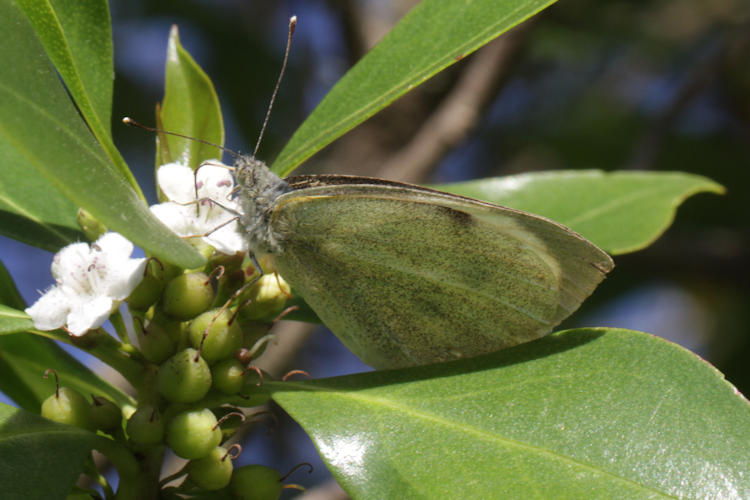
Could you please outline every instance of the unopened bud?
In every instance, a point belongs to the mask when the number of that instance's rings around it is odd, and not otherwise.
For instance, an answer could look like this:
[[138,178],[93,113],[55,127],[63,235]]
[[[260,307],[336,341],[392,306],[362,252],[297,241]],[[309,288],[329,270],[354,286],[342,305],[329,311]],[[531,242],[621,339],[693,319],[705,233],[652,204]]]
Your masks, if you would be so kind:
[[78,224],[87,239],[92,242],[98,239],[108,231],[106,226],[95,218],[92,214],[81,208],[79,208],[76,218]]
[[199,272],[193,272],[180,275],[172,280],[167,284],[163,295],[162,304],[165,312],[172,317],[181,320],[191,319],[209,308],[214,298],[214,291],[207,275]]
[[268,274],[263,276],[241,297],[245,301],[249,301],[249,305],[245,307],[241,310],[241,314],[245,319],[260,320],[272,320],[283,310],[285,305],[291,294],[290,288],[284,279],[276,274]]
[[143,278],[136,288],[133,290],[126,300],[130,308],[137,310],[144,311],[159,300],[168,280],[165,266],[159,261],[155,259],[151,259],[147,265]]

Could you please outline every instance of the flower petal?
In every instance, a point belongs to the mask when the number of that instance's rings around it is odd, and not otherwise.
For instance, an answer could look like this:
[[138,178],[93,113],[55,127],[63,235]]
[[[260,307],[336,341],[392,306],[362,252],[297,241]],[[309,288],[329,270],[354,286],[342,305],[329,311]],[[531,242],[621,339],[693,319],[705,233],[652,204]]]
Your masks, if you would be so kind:
[[169,163],[159,167],[157,171],[157,180],[160,188],[164,194],[169,200],[181,203],[188,203],[196,199],[196,179],[193,170],[188,166],[178,163]]
[[[187,236],[199,233],[195,225],[196,220],[194,216],[190,217],[187,212],[186,207],[170,202],[166,202],[156,205],[152,205],[150,209],[153,215],[157,217],[161,222],[177,234],[181,236]],[[193,214],[195,210],[193,206]]]
[[92,250],[101,252],[105,263],[115,262],[120,263],[125,260],[129,259],[133,251],[134,245],[127,239],[118,233],[112,232],[108,232],[99,238],[92,246]]
[[240,252],[247,252],[248,248],[247,241],[238,230],[238,223],[235,221],[214,231],[203,239],[212,246],[219,252],[231,255]]
[[90,246],[86,243],[73,243],[62,248],[54,257],[51,266],[51,271],[54,278],[60,283],[74,282],[77,281],[81,270],[87,268],[90,263]]
[[107,284],[105,292],[107,296],[115,300],[120,301],[128,297],[144,277],[144,271],[147,264],[147,259],[142,258],[136,259],[129,259],[120,262],[115,266],[110,266],[107,277]]
[[226,166],[218,166],[225,164],[217,162],[216,164],[210,163],[204,163],[197,171],[198,186],[200,186],[199,193],[199,198],[208,198],[224,205],[231,201],[231,194],[234,187],[234,180],[230,168]]
[[101,326],[108,318],[116,304],[111,298],[102,296],[92,299],[94,300],[78,301],[73,305],[67,317],[67,327],[71,334],[75,336],[81,336],[89,330]]
[[53,330],[61,327],[65,324],[66,318],[70,310],[70,303],[69,299],[60,287],[53,286],[42,295],[32,306],[25,309],[26,314],[30,316],[36,329],[43,331]]

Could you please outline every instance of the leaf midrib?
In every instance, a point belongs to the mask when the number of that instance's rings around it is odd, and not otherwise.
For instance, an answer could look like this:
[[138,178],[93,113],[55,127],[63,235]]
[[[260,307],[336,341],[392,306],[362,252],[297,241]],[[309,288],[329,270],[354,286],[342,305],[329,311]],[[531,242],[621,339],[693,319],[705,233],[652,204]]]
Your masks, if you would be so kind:
[[665,498],[677,498],[663,492],[605,470],[593,466],[575,459],[569,456],[561,455],[541,447],[518,441],[487,432],[477,428],[422,411],[417,411],[412,407],[396,403],[391,400],[351,392],[299,385],[285,381],[284,386],[297,388],[305,392],[324,392],[329,396],[350,400],[355,400],[370,405],[381,406],[398,413],[401,417],[408,415],[415,419],[426,421],[445,427],[456,429],[475,436],[482,440],[499,443],[508,448],[513,448],[568,464],[596,475],[606,476],[629,487],[653,493]]
[[[608,203],[601,204],[596,209],[591,209],[563,222],[568,226],[575,226],[589,221],[595,218],[603,216],[625,206],[660,193],[675,191],[674,186],[659,186],[652,188],[648,188],[632,192],[628,195],[624,196],[619,196]],[[696,192],[701,191],[697,187],[669,204],[673,209],[680,204],[683,200]]]

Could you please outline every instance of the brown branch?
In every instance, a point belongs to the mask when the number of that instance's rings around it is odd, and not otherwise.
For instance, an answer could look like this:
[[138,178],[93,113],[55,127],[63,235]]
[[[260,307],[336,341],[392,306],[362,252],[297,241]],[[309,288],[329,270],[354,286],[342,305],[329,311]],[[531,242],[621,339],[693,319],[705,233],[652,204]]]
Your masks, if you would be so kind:
[[347,61],[349,66],[353,66],[367,51],[368,45],[363,33],[361,6],[353,0],[328,0],[328,3],[333,13],[338,16],[338,22],[341,27],[347,50]]
[[387,159],[379,173],[381,177],[408,182],[419,182],[427,178],[430,171],[448,152],[462,141],[477,124],[489,102],[496,96],[499,89],[509,73],[513,62],[522,49],[532,23],[528,22],[519,26],[480,49],[472,58],[449,95],[443,100],[439,108],[434,111],[407,145]]
[[277,337],[277,341],[269,344],[264,352],[258,359],[255,365],[271,374],[276,379],[291,369],[295,359],[298,353],[307,340],[313,330],[317,325],[307,323],[295,322],[283,322],[276,324],[273,328],[273,332]]

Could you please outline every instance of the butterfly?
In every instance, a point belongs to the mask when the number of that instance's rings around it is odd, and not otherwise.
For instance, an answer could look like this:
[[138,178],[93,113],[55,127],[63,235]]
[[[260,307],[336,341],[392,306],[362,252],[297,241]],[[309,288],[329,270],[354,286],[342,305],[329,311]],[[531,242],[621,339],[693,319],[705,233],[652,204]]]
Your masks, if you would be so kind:
[[330,175],[299,176],[282,179],[252,156],[238,156],[235,161],[241,229],[255,258],[269,262],[353,353],[374,368],[395,368],[459,359],[492,352],[541,337],[577,309],[614,266],[611,258],[591,242],[562,225],[541,216],[419,186],[373,178]]

